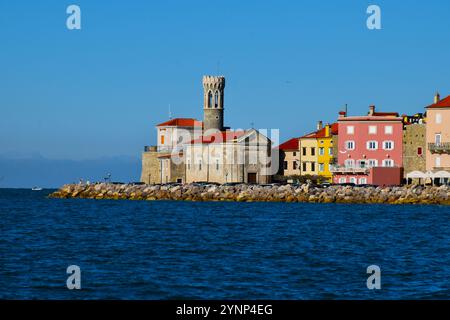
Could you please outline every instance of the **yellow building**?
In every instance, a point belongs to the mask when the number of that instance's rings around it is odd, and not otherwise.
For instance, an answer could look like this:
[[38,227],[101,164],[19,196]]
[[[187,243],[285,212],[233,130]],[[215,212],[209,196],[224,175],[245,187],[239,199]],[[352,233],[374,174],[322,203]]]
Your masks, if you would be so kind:
[[317,149],[317,139],[311,136],[314,134],[310,134],[300,138],[300,152],[301,164],[300,168],[302,176],[307,175],[311,175],[313,176],[318,175],[318,170],[317,166],[318,162]]
[[317,130],[300,138],[301,166],[301,175],[319,176],[324,177],[327,181],[332,182],[332,178],[331,167],[337,157],[334,146],[338,132],[338,127],[337,123],[323,127],[321,121],[317,125]]

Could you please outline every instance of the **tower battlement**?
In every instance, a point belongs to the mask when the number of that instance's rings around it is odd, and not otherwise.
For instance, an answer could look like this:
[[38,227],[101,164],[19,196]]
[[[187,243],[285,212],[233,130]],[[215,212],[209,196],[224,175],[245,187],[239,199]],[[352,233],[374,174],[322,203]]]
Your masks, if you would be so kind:
[[219,89],[223,90],[225,87],[225,77],[221,76],[210,76],[207,75],[203,76],[203,85],[205,89]]

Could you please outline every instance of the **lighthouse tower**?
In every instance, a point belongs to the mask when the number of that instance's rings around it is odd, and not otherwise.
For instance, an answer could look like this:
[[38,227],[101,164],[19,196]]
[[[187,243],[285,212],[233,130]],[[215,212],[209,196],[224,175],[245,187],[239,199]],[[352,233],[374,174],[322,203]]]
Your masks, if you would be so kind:
[[204,123],[203,128],[205,131],[211,129],[215,129],[220,131],[224,131],[224,98],[225,78],[222,76],[203,76],[204,98]]

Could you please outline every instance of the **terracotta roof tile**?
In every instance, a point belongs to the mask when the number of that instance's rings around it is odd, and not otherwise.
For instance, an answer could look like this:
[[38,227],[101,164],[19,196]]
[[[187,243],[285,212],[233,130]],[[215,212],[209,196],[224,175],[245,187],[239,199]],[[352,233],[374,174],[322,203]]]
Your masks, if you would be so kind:
[[433,104],[425,108],[441,108],[450,107],[450,96],[446,97],[447,98],[442,99],[436,103]]
[[293,138],[279,145],[276,149],[283,150],[299,150],[299,138]]
[[396,112],[375,112],[374,111],[373,116],[390,116],[397,117],[400,115]]
[[157,127],[168,126],[188,127],[202,127],[202,122],[192,118],[176,118],[157,125]]
[[192,139],[191,144],[201,144],[218,143],[230,141],[235,140],[247,133],[248,132],[241,130],[233,131],[227,130],[229,131],[224,131],[216,133],[211,135],[205,136],[203,136],[198,139],[193,140]]

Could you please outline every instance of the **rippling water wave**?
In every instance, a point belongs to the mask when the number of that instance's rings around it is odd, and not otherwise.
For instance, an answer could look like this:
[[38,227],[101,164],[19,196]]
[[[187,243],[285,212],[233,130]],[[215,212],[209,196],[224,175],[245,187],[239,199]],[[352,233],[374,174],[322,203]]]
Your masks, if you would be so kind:
[[[0,189],[0,298],[5,299],[244,299],[450,299],[450,208],[441,206],[406,206],[278,203],[220,203],[120,201],[69,199],[46,199],[49,191],[35,192],[24,190]],[[81,290],[67,290],[66,285],[66,267],[77,264],[81,269]],[[366,268],[370,265],[378,265],[381,269],[382,290],[368,290]]]

